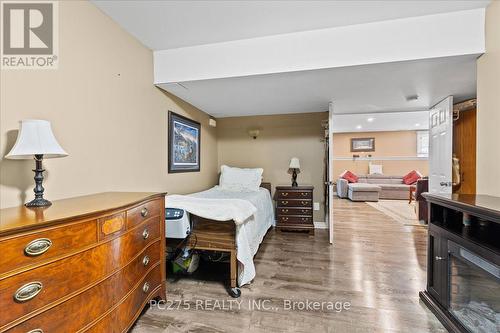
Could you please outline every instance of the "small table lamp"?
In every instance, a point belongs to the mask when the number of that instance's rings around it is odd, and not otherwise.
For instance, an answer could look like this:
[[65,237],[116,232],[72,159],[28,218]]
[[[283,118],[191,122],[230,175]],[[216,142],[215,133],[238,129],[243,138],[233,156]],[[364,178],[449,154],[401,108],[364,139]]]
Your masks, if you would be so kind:
[[300,163],[298,158],[294,157],[292,159],[291,157],[289,168],[289,173],[292,173],[292,187],[297,187],[298,185],[296,179],[297,181],[297,174],[300,173]]
[[43,198],[44,189],[42,185],[43,179],[43,172],[45,171],[42,167],[42,162],[43,158],[51,158],[64,157],[68,155],[59,144],[52,133],[50,122],[43,120],[23,120],[20,124],[19,132],[14,146],[6,156],[9,159],[30,159],[34,157],[36,164],[34,181],[36,185],[34,186],[35,199],[25,204],[28,207],[39,207],[50,206],[51,202]]

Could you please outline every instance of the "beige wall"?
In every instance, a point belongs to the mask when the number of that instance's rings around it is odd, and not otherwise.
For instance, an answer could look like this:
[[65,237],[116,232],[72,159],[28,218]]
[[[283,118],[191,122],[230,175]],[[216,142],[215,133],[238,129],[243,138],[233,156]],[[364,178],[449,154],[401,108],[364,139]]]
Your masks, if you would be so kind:
[[498,166],[500,162],[500,115],[500,1],[494,1],[487,7],[486,16],[486,53],[478,59],[477,66],[477,153],[477,193],[486,194],[500,196],[500,179],[498,176]]
[[[190,105],[170,95],[165,94],[153,86],[153,64],[152,53],[89,2],[83,1],[65,1],[60,3],[60,62],[58,70],[1,70],[0,135],[2,157],[14,143],[19,120],[30,118],[46,119],[51,121],[57,139],[70,156],[66,158],[47,160],[45,166],[47,170],[45,186],[47,199],[55,199],[108,190],[139,191],[167,191],[173,193],[191,192],[207,188],[217,183],[217,150],[215,129],[207,126],[208,116]],[[200,173],[167,174],[167,119],[168,109],[202,122],[202,169]],[[0,207],[17,205],[32,197],[34,161],[0,160]]]
[[[372,155],[372,164],[383,164],[383,172],[387,175],[403,175],[414,169],[419,170],[424,176],[428,174],[428,160],[417,160],[413,159],[417,156],[416,141],[417,136],[416,131],[388,131],[386,132],[372,132],[338,133],[333,135],[333,150],[334,154],[333,171],[335,176],[340,174],[345,170],[349,170],[357,174],[367,174],[369,170],[369,161],[365,160],[352,160],[353,154],[357,154],[361,157],[367,157],[368,153]],[[375,152],[366,152],[354,153],[350,151],[351,142],[351,138],[364,138],[368,137],[375,137]],[[376,160],[381,157],[390,158],[399,158],[396,160]],[[350,158],[350,160],[339,160],[339,158]]]
[[[298,184],[314,184],[314,201],[321,203],[320,211],[314,211],[314,221],[324,221],[323,183],[324,179],[324,142],[321,141],[324,136],[324,131],[321,126],[321,121],[328,118],[327,113],[311,113],[305,114],[225,118],[217,119],[218,152],[219,165],[223,164],[240,167],[264,167],[264,180],[272,183],[273,188],[277,185],[291,185],[291,177],[287,172],[291,157],[299,157],[301,166],[301,172],[298,176]],[[260,128],[260,136],[255,140],[248,135],[248,129]]]

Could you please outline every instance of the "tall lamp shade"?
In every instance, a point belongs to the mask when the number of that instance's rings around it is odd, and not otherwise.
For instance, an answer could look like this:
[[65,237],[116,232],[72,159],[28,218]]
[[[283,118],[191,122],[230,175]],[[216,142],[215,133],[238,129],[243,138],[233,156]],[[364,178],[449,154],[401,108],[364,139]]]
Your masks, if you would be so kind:
[[298,173],[300,173],[300,162],[298,158],[296,157],[292,157],[290,161],[289,169],[297,169]]
[[293,187],[297,187],[298,185],[296,179],[297,181],[297,174],[300,173],[300,162],[298,158],[296,157],[292,157],[290,161],[289,168],[289,172],[293,173],[292,174],[292,185]]
[[51,202],[43,198],[44,189],[42,185],[43,179],[43,171],[42,162],[43,158],[55,158],[69,156],[58,143],[52,131],[50,122],[43,120],[24,120],[20,122],[20,127],[16,141],[13,147],[5,157],[9,159],[29,159],[34,158],[36,163],[35,174],[35,186],[34,190],[35,194],[35,199],[27,203],[26,206],[31,207],[41,207],[51,205]]

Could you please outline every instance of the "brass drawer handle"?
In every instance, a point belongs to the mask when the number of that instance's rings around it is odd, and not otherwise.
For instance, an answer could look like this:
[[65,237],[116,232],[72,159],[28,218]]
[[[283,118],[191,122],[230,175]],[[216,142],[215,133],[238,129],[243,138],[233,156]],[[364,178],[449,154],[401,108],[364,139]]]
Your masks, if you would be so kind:
[[150,288],[150,284],[147,282],[145,282],[142,288],[143,292],[146,293],[148,292]]
[[149,237],[149,233],[148,229],[144,229],[143,233],[142,234],[143,239],[145,240]]
[[24,250],[25,255],[35,257],[33,256],[38,256],[44,253],[51,247],[52,243],[50,239],[46,238],[40,238],[34,240],[27,244],[27,245]]
[[308,210],[303,209],[302,212],[303,213],[305,214],[308,213]]
[[287,213],[288,213],[289,210],[287,209],[282,209],[282,212]]
[[301,201],[302,205],[306,206],[307,204],[308,206],[308,202],[306,201]]
[[145,255],[142,261],[142,263],[145,267],[146,266],[149,264],[150,260],[149,256]]
[[42,283],[37,281],[36,281],[28,283],[22,286],[15,292],[14,297],[15,301],[18,302],[25,302],[30,300],[37,296],[39,294],[43,287]]
[[303,223],[304,222],[308,220],[307,218],[302,218]]
[[282,196],[287,197],[288,195],[288,193],[287,192],[283,192],[282,194],[281,192]]
[[148,214],[149,213],[147,208],[145,207],[143,208],[142,208],[141,212],[141,216],[144,217],[146,217]]
[[284,204],[282,205],[286,205],[290,202],[286,201],[281,202]]
[[34,329],[26,333],[44,333],[43,330],[38,328],[39,329]]
[[300,194],[304,197],[308,195],[308,193],[304,192],[303,192]]
[[283,222],[284,221],[288,221],[288,217],[282,217]]

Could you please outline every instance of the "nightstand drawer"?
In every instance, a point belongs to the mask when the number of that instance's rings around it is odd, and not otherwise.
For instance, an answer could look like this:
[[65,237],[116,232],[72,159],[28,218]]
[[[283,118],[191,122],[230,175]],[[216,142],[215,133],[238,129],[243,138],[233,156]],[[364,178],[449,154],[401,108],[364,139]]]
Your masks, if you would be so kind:
[[278,199],[312,199],[312,191],[299,191],[285,190],[283,191],[279,191],[278,194]]
[[278,215],[277,219],[279,224],[313,224],[312,217],[310,216],[288,216]]
[[277,208],[277,215],[303,215],[312,216],[312,209],[310,208]]
[[287,200],[279,199],[281,200],[277,200],[277,206],[280,207],[293,207],[298,208],[307,207],[311,207],[314,205],[313,204],[312,200],[308,199],[303,200],[293,199],[290,200],[286,199]]

